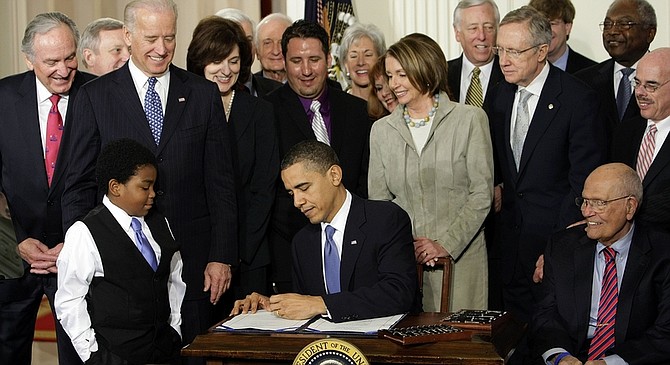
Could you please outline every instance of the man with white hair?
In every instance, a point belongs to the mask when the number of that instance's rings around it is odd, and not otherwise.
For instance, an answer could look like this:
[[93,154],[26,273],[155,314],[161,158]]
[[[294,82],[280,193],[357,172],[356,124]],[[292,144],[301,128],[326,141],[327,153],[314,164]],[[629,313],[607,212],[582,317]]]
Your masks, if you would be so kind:
[[88,71],[98,76],[105,74],[121,67],[127,62],[130,56],[130,49],[125,43],[123,36],[123,22],[112,18],[102,18],[91,21],[82,33],[78,49],[78,55],[84,65]]

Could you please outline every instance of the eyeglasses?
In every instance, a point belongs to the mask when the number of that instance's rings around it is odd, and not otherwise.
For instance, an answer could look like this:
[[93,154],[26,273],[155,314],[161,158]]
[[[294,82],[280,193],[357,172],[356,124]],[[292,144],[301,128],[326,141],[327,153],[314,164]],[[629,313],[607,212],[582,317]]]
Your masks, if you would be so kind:
[[575,204],[583,210],[587,205],[591,207],[594,211],[598,213],[602,213],[606,208],[609,203],[623,199],[630,198],[631,195],[624,196],[608,200],[588,199],[581,197],[575,198]]
[[660,88],[669,82],[670,82],[670,80],[667,81],[661,84],[651,84],[647,83],[643,84],[638,80],[634,78],[634,86],[636,90],[639,86],[640,87],[644,88],[645,91],[649,93],[653,93],[657,91]]
[[627,21],[606,21],[604,22],[599,24],[601,31],[608,31],[615,27],[618,27],[618,29],[623,30],[629,30],[634,26],[641,24],[637,22]]
[[521,55],[522,54],[530,50],[538,47],[542,45],[535,45],[530,47],[523,50],[517,50],[500,47],[494,46],[496,47],[492,47],[493,52],[495,55],[502,56],[506,54],[508,56],[515,59],[520,57]]

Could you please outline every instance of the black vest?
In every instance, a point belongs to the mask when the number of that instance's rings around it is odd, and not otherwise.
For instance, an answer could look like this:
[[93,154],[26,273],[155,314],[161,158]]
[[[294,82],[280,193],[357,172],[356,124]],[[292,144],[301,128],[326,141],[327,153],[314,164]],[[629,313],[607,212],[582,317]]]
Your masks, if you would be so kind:
[[83,219],[91,234],[99,251],[104,271],[104,277],[94,277],[86,297],[90,318],[99,344],[131,363],[145,363],[162,362],[161,356],[156,357],[158,353],[172,354],[174,333],[169,325],[170,309],[167,284],[170,273],[170,265],[173,255],[179,248],[171,235],[164,217],[152,210],[145,218],[153,237],[161,248],[161,258],[155,273],[136,246],[110,212],[104,205],[99,205]]

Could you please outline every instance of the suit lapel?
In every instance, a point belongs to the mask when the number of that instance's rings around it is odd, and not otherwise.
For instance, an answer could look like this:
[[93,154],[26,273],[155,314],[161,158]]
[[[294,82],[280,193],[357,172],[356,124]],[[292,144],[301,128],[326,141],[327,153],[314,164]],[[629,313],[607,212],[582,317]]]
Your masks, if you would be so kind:
[[342,251],[340,268],[341,288],[345,292],[352,288],[351,278],[352,279],[356,263],[365,242],[366,236],[361,228],[366,222],[364,203],[360,198],[352,195],[352,202],[346,225],[344,237],[342,244]]
[[284,84],[280,90],[284,92],[280,94],[284,100],[282,104],[286,106],[285,109],[289,117],[306,139],[316,139],[315,135],[311,127],[311,124],[297,94],[293,91],[288,84]]
[[167,144],[177,128],[184,110],[189,100],[190,88],[185,84],[186,78],[182,71],[170,64],[170,83],[168,95],[160,141],[157,152],[158,155]]
[[118,100],[117,107],[123,106],[122,108],[127,115],[127,119],[142,139],[141,143],[146,146],[155,146],[155,142],[144,111],[127,63],[122,68],[114,72],[112,80],[116,85],[113,88],[112,92]]
[[523,149],[520,161],[519,174],[521,176],[526,165],[537,145],[554,119],[561,106],[557,98],[562,92],[561,72],[554,66],[550,65],[549,73],[543,87],[524,142]]
[[646,189],[652,182],[666,167],[670,162],[670,138],[666,138],[657,155],[654,159],[647,172],[645,175],[643,182],[643,187]]
[[503,125],[504,127],[504,140],[500,142],[505,146],[505,155],[507,156],[506,160],[508,164],[508,170],[513,173],[514,178],[512,180],[516,181],[518,177],[517,170],[511,145],[511,117],[514,104],[515,93],[517,86],[506,82],[500,87],[500,91],[498,94],[496,102],[504,106],[510,105],[504,108],[505,112]]
[[592,286],[594,269],[595,251],[596,243],[585,235],[580,238],[579,244],[573,253],[574,263],[574,281],[573,285],[574,289],[574,293],[573,297],[575,301],[575,307],[578,311],[576,316],[580,332],[576,338],[586,338],[588,327],[591,303],[592,295]]
[[648,237],[642,229],[635,229],[630,247],[621,287],[618,298],[616,320],[615,335],[616,343],[621,344],[626,337],[626,333],[628,328],[631,315],[633,299],[642,277],[646,270],[650,260],[650,256],[651,249]]
[[44,151],[41,140],[41,132],[39,124],[38,105],[35,74],[32,72],[27,72],[19,88],[18,92],[21,96],[17,101],[15,105],[16,114],[19,119],[25,121],[20,129],[25,142],[27,162],[26,165],[33,166],[42,166],[35,171],[40,171],[39,178],[43,183],[46,190],[48,185],[44,159]]

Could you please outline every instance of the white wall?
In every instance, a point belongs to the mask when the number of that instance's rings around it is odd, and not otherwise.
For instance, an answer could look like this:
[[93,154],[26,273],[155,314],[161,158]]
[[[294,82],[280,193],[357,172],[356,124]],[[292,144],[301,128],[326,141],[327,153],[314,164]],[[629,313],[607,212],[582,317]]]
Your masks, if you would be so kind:
[[[460,54],[460,48],[453,35],[452,22],[453,9],[459,0],[352,0],[357,17],[364,23],[375,23],[385,32],[387,45],[392,44],[404,35],[414,32],[423,32],[436,39],[450,60]],[[122,19],[124,6],[129,0],[0,0],[0,41],[4,52],[0,52],[0,77],[24,71],[25,67],[20,50],[20,43],[26,24],[38,13],[58,10],[70,15],[82,30],[93,19],[106,16]],[[186,51],[191,38],[192,30],[200,19],[225,7],[238,7],[257,21],[260,17],[260,2],[252,0],[175,0],[179,8],[177,47],[174,61],[176,65],[184,67]],[[570,41],[571,46],[580,52],[598,61],[606,59],[607,55],[602,46],[601,35],[598,25],[603,19],[611,0],[572,0],[577,12]],[[656,10],[659,22],[657,35],[651,49],[670,46],[670,30],[666,20],[670,18],[670,0],[649,0]],[[273,7],[286,10],[287,14],[294,19],[302,18],[304,13],[304,0],[273,0]],[[501,16],[510,10],[526,4],[528,0],[498,0]]]

